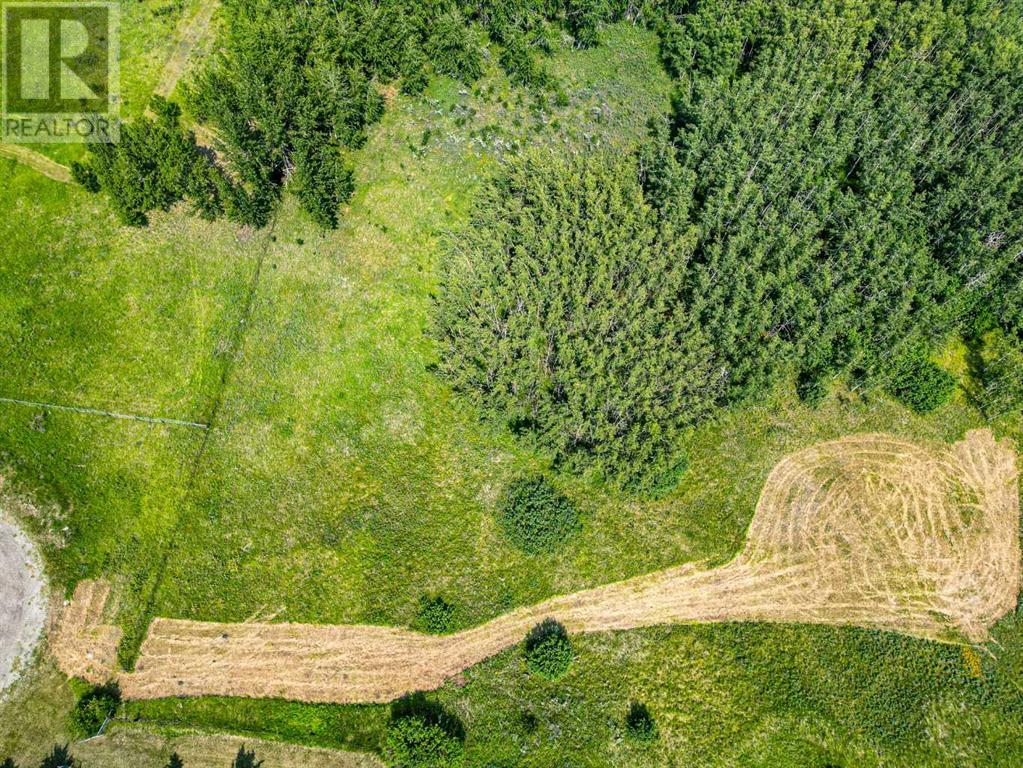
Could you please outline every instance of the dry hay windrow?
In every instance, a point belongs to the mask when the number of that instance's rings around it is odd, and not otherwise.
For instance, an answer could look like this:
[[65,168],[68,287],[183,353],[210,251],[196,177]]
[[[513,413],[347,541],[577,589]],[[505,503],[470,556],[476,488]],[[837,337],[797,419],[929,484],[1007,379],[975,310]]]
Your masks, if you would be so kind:
[[885,435],[854,436],[814,446],[783,459],[772,472],[761,495],[743,551],[731,563],[709,570],[683,566],[564,596],[512,612],[473,629],[446,636],[429,636],[398,628],[255,623],[233,624],[157,619],[152,623],[134,673],[120,676],[122,692],[128,698],[210,695],[276,697],[315,702],[385,702],[411,691],[436,688],[452,676],[520,641],[527,630],[543,617],[555,617],[573,632],[596,632],[670,623],[744,620],[856,625],[940,640],[985,641],[991,624],[1014,607],[1020,583],[1019,510],[1015,450],[979,429],[952,446],[931,450]]

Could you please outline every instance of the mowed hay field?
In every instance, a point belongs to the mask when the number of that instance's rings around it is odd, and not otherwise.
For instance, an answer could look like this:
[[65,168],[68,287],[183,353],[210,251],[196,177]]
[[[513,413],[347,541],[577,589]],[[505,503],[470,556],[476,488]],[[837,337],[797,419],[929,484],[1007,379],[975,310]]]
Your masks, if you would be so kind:
[[[460,626],[471,626],[520,605],[690,561],[723,564],[741,547],[763,483],[779,458],[811,444],[857,432],[888,432],[906,438],[952,442],[983,422],[964,396],[924,419],[885,399],[840,392],[812,411],[783,383],[767,401],[726,413],[688,439],[690,467],[679,490],[655,503],[616,494],[597,477],[555,477],[584,513],[583,530],[557,555],[527,556],[507,545],[493,520],[496,498],[509,478],[549,462],[499,424],[482,423],[431,370],[438,352],[426,333],[444,233],[463,224],[473,191],[500,155],[528,142],[610,142],[628,148],[669,101],[670,88],[651,35],[625,25],[606,31],[603,46],[586,52],[561,51],[554,62],[570,104],[541,106],[493,73],[472,89],[437,80],[420,99],[397,98],[355,158],[359,187],[338,231],[323,235],[287,200],[270,232],[240,232],[225,224],[207,225],[178,213],[157,216],[146,231],[119,229],[103,202],[6,164],[0,168],[32,195],[51,231],[21,236],[17,272],[1,264],[3,319],[4,368],[1,394],[202,421],[216,417],[212,432],[49,412],[38,432],[37,410],[0,405],[0,448],[27,492],[59,505],[72,522],[65,547],[46,550],[62,584],[101,574],[122,581],[123,661],[130,662],[148,618],[409,624],[422,594],[441,594],[456,606]],[[482,663],[436,695],[465,724],[470,765],[554,765],[1015,765],[1023,738],[1023,633],[1017,613],[995,626],[993,655],[863,630],[747,625],[681,627],[589,636],[575,640],[578,656],[566,679],[552,684],[528,676],[517,649]],[[159,727],[199,727],[324,747],[379,750],[387,706],[338,706],[207,698],[131,703],[121,713]],[[646,701],[658,722],[662,739],[645,748],[625,741],[622,720],[631,699]],[[998,436],[1023,437],[1018,420],[995,425]],[[12,741],[0,728],[0,754]],[[243,317],[252,285],[251,316]]]

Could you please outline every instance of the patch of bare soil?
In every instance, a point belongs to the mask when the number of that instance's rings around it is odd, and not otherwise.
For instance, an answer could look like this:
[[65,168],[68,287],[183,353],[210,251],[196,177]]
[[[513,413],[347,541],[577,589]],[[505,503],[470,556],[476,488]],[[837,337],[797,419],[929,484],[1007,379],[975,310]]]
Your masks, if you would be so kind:
[[[31,660],[33,651],[42,634],[47,614],[46,584],[40,557],[34,544],[15,522],[0,508],[0,696],[16,681],[21,671]],[[0,507],[4,505],[0,496]]]
[[158,619],[152,623],[134,673],[121,676],[122,693],[129,698],[208,695],[274,697],[317,702],[385,702],[411,691],[434,689],[461,671],[520,641],[528,629],[544,617],[554,617],[573,632],[594,632],[682,622],[763,621],[857,625],[938,640],[983,642],[996,619],[1014,608],[1020,582],[1019,507],[1015,450],[1006,442],[996,442],[989,430],[976,430],[954,445],[930,449],[885,435],[854,436],[814,446],[783,459],[769,476],[752,520],[745,549],[729,564],[710,570],[684,566],[561,597],[511,612],[476,628],[448,636],[428,636],[398,628],[255,623],[231,624]]

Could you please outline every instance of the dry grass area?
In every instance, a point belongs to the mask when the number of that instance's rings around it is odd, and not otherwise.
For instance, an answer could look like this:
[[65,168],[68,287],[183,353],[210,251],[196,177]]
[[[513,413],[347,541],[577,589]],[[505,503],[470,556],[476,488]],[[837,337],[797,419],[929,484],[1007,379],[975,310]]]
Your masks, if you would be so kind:
[[72,751],[83,768],[164,768],[171,754],[176,752],[188,768],[225,768],[230,765],[241,747],[254,751],[263,768],[380,768],[384,765],[375,755],[304,747],[270,741],[220,734],[189,733],[170,735],[153,732],[137,726],[115,726],[109,734],[75,745]]
[[69,168],[51,159],[40,153],[21,145],[9,144],[0,144],[0,157],[7,157],[31,168],[53,180],[64,183],[70,183],[72,179]]
[[117,668],[117,650],[122,634],[121,629],[104,623],[111,589],[109,582],[98,580],[83,580],[77,584],[73,598],[61,611],[50,637],[50,649],[60,669],[67,675],[81,678],[96,684],[102,684],[115,676]]
[[1020,583],[1019,508],[1015,450],[1006,442],[998,443],[988,430],[976,430],[954,445],[929,449],[885,435],[855,436],[820,444],[785,458],[773,470],[760,497],[744,549],[731,563],[710,570],[688,565],[565,596],[512,612],[476,628],[448,636],[428,636],[398,628],[255,623],[233,624],[156,619],[151,626],[134,673],[121,676],[121,689],[127,698],[210,695],[283,698],[316,702],[385,702],[411,691],[433,689],[468,667],[520,641],[527,630],[543,617],[555,617],[573,632],[596,632],[670,623],[744,620],[858,625],[939,640],[985,642],[989,626],[1014,607]]

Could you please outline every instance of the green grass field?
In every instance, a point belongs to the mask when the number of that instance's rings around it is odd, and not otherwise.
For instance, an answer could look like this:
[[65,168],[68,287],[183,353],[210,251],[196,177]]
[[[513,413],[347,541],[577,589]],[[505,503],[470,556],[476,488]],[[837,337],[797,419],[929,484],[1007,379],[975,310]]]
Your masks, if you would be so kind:
[[[505,543],[493,518],[497,495],[516,473],[549,466],[549,460],[500,424],[483,422],[432,371],[438,353],[428,334],[437,263],[446,233],[463,225],[474,190],[503,154],[530,143],[634,145],[647,119],[667,108],[671,84],[657,62],[655,37],[628,25],[608,30],[600,49],[558,52],[552,65],[569,104],[540,103],[493,72],[471,90],[441,79],[420,98],[399,97],[356,157],[358,190],[338,230],[324,235],[287,199],[270,230],[257,233],[199,221],[182,210],[156,216],[144,231],[118,227],[104,201],[0,160],[0,207],[15,214],[0,222],[6,257],[0,264],[0,360],[0,396],[212,423],[212,431],[127,421],[0,403],[0,464],[17,490],[64,511],[68,528],[62,539],[42,542],[58,590],[88,575],[114,578],[123,594],[118,620],[128,633],[121,655],[130,663],[148,619],[155,615],[236,622],[255,616],[293,621],[409,624],[423,594],[441,594],[456,606],[465,626],[539,599],[689,561],[725,562],[740,548],[763,481],[781,456],[818,441],[864,430],[949,442],[983,421],[963,395],[925,419],[881,396],[835,393],[817,410],[801,405],[787,382],[766,401],[728,411],[687,438],[689,469],[674,494],[645,503],[609,489],[598,477],[555,476],[583,512],[583,531],[556,555],[526,556]],[[981,656],[980,678],[962,649],[871,632],[813,627],[730,625],[664,628],[578,638],[576,663],[566,678],[553,684],[528,677],[516,649],[467,672],[465,687],[448,686],[437,695],[465,724],[470,765],[1010,766],[1023,759],[1023,633],[1019,611],[998,625],[993,657]],[[167,726],[193,726],[318,746],[378,750],[388,709],[196,698],[128,704],[121,714]],[[26,722],[60,723],[71,698],[58,673],[43,670],[0,708],[0,753],[37,754],[40,741],[26,738]],[[662,734],[656,745],[638,746],[624,739],[623,716],[631,699],[648,703]],[[148,49],[176,15],[168,12],[131,35],[130,45]],[[156,51],[126,88],[134,105],[159,72]],[[1023,439],[1019,416],[996,425],[998,433]],[[18,704],[34,691],[47,703],[28,714]],[[27,522],[41,536],[44,521]]]

